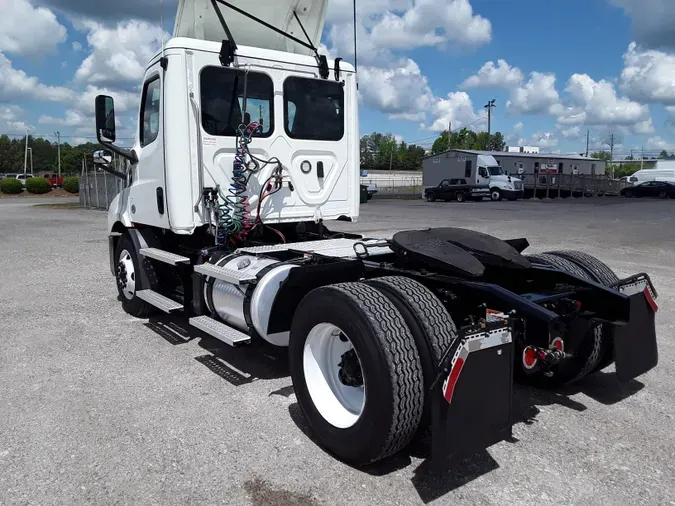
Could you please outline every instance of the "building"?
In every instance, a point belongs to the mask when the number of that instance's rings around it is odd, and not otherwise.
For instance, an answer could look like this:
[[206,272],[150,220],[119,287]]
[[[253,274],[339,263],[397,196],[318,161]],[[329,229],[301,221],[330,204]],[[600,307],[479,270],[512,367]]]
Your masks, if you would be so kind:
[[491,155],[508,175],[528,174],[555,174],[559,173],[568,174],[605,175],[606,161],[578,155],[570,154],[558,154],[492,151],[462,150],[450,150],[450,151],[431,156],[427,158],[456,157],[460,154],[466,156]]

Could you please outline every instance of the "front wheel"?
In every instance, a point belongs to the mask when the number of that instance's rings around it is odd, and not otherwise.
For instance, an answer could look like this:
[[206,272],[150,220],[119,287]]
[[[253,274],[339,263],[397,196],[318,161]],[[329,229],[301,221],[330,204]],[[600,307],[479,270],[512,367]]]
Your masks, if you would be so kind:
[[624,196],[627,198],[632,198],[633,196],[633,195],[632,191],[629,190],[625,192]]
[[492,188],[490,191],[490,197],[492,201],[501,201],[502,199],[502,195],[501,191],[497,188]]
[[432,193],[427,193],[426,196],[426,200],[429,202],[434,202],[436,199],[434,194]]
[[423,417],[424,381],[420,357],[414,339],[401,314],[387,297],[374,288],[362,283],[343,283],[314,289],[302,300],[295,312],[291,327],[289,350],[290,371],[298,404],[318,442],[336,457],[353,465],[365,465],[394,454],[409,444]]
[[[154,307],[144,301],[136,296],[136,292],[141,289],[150,287],[142,287],[142,279],[138,257],[136,248],[130,236],[126,233],[120,237],[116,248],[115,255],[116,264],[115,269],[116,279],[119,297],[122,303],[123,309],[129,314],[140,318],[148,316],[154,312]],[[152,269],[151,264],[148,262],[142,267],[147,271]],[[157,276],[150,276],[154,279]]]

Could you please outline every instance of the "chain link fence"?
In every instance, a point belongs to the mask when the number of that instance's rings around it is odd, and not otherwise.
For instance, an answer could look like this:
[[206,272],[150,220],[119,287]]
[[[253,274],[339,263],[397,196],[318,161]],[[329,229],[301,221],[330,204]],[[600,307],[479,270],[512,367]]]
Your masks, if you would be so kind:
[[[108,210],[111,202],[124,187],[124,182],[123,180],[108,173],[97,167],[91,162],[84,162],[80,176],[79,187],[79,193],[80,205],[85,208],[92,209]],[[119,160],[114,160],[113,165],[117,170],[122,171],[126,170],[124,162]]]
[[421,195],[422,191],[422,174],[418,176],[401,176],[388,178],[384,177],[361,177],[361,184],[368,186],[373,185],[377,186],[377,195],[383,196],[386,195],[393,196],[416,195]]

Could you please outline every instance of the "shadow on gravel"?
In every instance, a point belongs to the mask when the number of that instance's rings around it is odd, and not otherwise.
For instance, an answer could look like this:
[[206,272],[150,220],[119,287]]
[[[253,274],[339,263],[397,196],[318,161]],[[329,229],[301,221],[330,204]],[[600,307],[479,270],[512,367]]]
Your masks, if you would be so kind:
[[233,348],[191,326],[180,318],[168,316],[153,317],[144,325],[148,328],[173,345],[182,345],[199,338],[198,346],[210,353],[194,358],[200,363],[235,387],[250,383],[257,379],[275,379],[289,376],[287,354],[286,349],[277,349],[265,343],[254,343],[248,346],[241,346]]
[[645,387],[644,383],[634,379],[626,382],[620,382],[614,373],[610,372],[597,372],[584,378],[578,382],[565,388],[560,392],[569,395],[574,395],[581,392],[596,401],[605,405],[612,405],[622,401],[640,391]]
[[[374,476],[385,476],[405,468],[413,464],[413,458],[423,460],[414,470],[414,475],[411,481],[424,504],[434,501],[474,480],[499,468],[499,464],[485,449],[470,457],[450,459],[435,462],[428,458],[432,442],[428,439],[414,444],[397,454],[368,466],[356,469]],[[559,405],[581,413],[587,409],[586,405],[569,397],[582,392],[597,401],[606,404],[618,402],[639,391],[645,385],[635,380],[624,384],[619,383],[614,374],[601,372],[588,377],[576,385],[563,391],[548,391],[518,384],[514,384],[512,410],[513,424],[521,423],[528,425],[534,424],[542,406]],[[301,431],[320,448],[296,402],[288,407],[292,420]],[[520,442],[516,437],[506,441],[513,444]]]

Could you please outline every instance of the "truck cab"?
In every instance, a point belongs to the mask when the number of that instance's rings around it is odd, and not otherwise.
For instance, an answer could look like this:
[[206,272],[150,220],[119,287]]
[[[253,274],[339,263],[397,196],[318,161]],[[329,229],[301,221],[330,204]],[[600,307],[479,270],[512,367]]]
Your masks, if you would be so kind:
[[510,200],[516,200],[523,197],[524,193],[524,189],[522,180],[508,175],[498,163],[493,156],[487,155],[478,155],[477,160],[476,184],[481,185],[487,185],[490,189],[490,199],[497,202],[503,198]]

